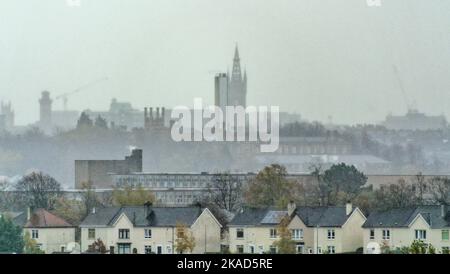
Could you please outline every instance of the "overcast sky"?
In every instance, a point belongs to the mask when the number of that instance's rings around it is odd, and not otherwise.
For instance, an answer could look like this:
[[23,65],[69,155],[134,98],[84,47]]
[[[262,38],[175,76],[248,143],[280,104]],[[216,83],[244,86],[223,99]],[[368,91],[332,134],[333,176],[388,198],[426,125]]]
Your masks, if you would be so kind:
[[[108,108],[111,98],[131,102],[135,107],[158,106],[193,105],[193,97],[202,97],[206,104],[213,104],[214,72],[231,67],[235,42],[239,44],[242,61],[248,72],[248,105],[278,105],[285,110],[300,113],[305,119],[326,121],[330,115],[336,123],[360,123],[382,121],[387,113],[402,114],[415,101],[419,110],[432,114],[444,114],[450,118],[450,0],[382,0],[382,7],[368,7],[364,0],[81,0],[81,7],[69,7],[66,0],[0,0],[0,100],[12,101],[19,125],[38,120],[38,99],[42,90],[49,90],[53,96],[73,90],[91,81],[107,76],[109,80],[85,90],[69,98],[69,109],[103,110]],[[393,72],[394,64],[398,69],[407,94],[405,99]],[[53,109],[62,109],[62,101],[55,101]]]

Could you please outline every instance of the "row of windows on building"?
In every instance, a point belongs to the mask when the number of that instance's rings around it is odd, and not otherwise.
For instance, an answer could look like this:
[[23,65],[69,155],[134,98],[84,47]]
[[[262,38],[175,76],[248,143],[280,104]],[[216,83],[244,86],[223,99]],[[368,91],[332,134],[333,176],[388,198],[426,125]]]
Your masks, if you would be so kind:
[[[248,252],[246,253],[254,254],[258,253],[261,254],[265,253],[265,250],[263,245],[257,247],[254,245],[248,245],[247,250],[245,250],[244,245],[236,245],[236,249],[237,253],[242,254]],[[297,244],[295,248],[297,254],[303,254],[307,253],[309,254],[313,254],[313,249],[309,247],[306,251],[304,244]],[[330,245],[326,247],[326,252],[330,254],[335,254],[336,252],[336,247],[332,245]],[[269,246],[268,253],[274,254],[278,253],[278,249],[277,247],[272,245],[273,246]],[[323,251],[322,247],[317,247],[317,253],[322,255]]]
[[[293,240],[302,240],[304,236],[304,232],[303,229],[292,229],[291,232],[291,236]],[[269,237],[272,239],[276,239],[278,236],[278,230],[273,228],[269,229]],[[336,235],[334,229],[328,229],[327,232],[327,239],[330,240],[334,240]],[[236,231],[236,238],[239,239],[243,239],[245,235],[244,234],[244,229],[242,228],[237,228]]]
[[[415,230],[414,233],[415,239],[418,240],[426,240],[427,238],[427,231],[425,230]],[[382,239],[385,240],[390,240],[392,236],[391,234],[391,230],[387,229],[383,229],[382,232]],[[441,233],[441,240],[446,241],[450,240],[449,239],[449,230],[442,230]],[[371,228],[369,236],[370,240],[374,240],[375,238],[375,230]]]
[[[172,245],[166,245],[165,248],[165,252],[164,250],[164,246],[162,245],[156,245],[155,248],[153,246],[149,245],[145,245],[144,248],[143,253],[146,254],[173,254],[173,250]],[[125,243],[118,243],[117,248],[117,253],[120,254],[125,254],[138,253],[137,249],[135,247],[132,251],[132,247],[131,244]]]
[[[118,238],[121,239],[130,239],[130,229],[118,229]],[[95,240],[96,238],[96,231],[94,228],[90,228],[89,230],[88,228],[88,239],[91,240]],[[147,239],[151,239],[152,237],[152,229],[144,229],[144,238]],[[177,237],[182,237],[184,232],[181,230],[179,231],[177,231]]]

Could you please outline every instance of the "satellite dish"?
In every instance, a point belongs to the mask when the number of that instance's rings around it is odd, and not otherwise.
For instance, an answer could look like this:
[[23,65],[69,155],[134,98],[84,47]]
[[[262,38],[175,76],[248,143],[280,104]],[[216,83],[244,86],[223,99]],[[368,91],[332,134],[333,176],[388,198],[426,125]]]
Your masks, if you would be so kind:
[[381,254],[381,249],[380,244],[379,244],[376,242],[369,242],[367,245],[366,250],[366,254]]
[[66,251],[71,253],[73,254],[77,254],[81,253],[81,249],[79,244],[75,242],[71,242],[67,244]]

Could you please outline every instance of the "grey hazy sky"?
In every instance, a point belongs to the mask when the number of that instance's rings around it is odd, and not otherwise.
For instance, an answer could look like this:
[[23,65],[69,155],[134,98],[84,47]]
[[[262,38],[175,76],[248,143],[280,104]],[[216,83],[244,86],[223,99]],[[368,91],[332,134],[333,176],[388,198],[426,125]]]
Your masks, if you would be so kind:
[[[366,0],[81,0],[81,7],[68,7],[65,0],[0,0],[0,100],[11,100],[17,112],[17,122],[22,124],[34,121],[38,118],[38,98],[42,90],[47,89],[54,95],[72,90],[90,81],[106,76],[111,79],[71,97],[68,107],[80,110],[87,108],[98,110],[107,109],[112,98],[133,103],[136,107],[157,106],[192,105],[194,97],[202,97],[207,105],[213,102],[213,71],[230,68],[235,42],[239,43],[242,61],[249,74],[248,103],[255,105],[263,104],[280,105],[282,109],[298,112],[306,119],[326,121],[331,114],[334,122],[356,123],[381,121],[388,112],[404,113],[406,109],[405,101],[394,77],[392,65],[398,66],[407,94],[407,100],[416,102],[420,110],[433,114],[445,114],[450,118],[450,0],[383,0],[380,8],[367,7]],[[54,102],[54,108],[61,109],[62,101]]]

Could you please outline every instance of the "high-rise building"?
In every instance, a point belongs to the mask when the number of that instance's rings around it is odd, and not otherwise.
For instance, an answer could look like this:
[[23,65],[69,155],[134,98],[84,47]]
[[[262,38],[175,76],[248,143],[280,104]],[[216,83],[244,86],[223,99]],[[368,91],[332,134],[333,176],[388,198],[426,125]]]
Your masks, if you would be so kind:
[[246,72],[242,73],[239,54],[238,48],[236,45],[235,52],[233,62],[233,67],[231,75],[224,73],[220,73],[215,76],[215,105],[221,107],[222,109],[227,106],[241,106],[246,107],[247,83],[247,76]]
[[52,127],[52,101],[50,98],[50,93],[47,91],[43,91],[41,95],[41,97],[39,101],[40,105],[40,115],[39,126],[44,132],[48,133],[51,131]]
[[1,102],[0,109],[0,116],[2,116],[3,120],[3,125],[4,129],[8,130],[12,129],[15,125],[14,123],[15,115],[10,102],[8,103]]

